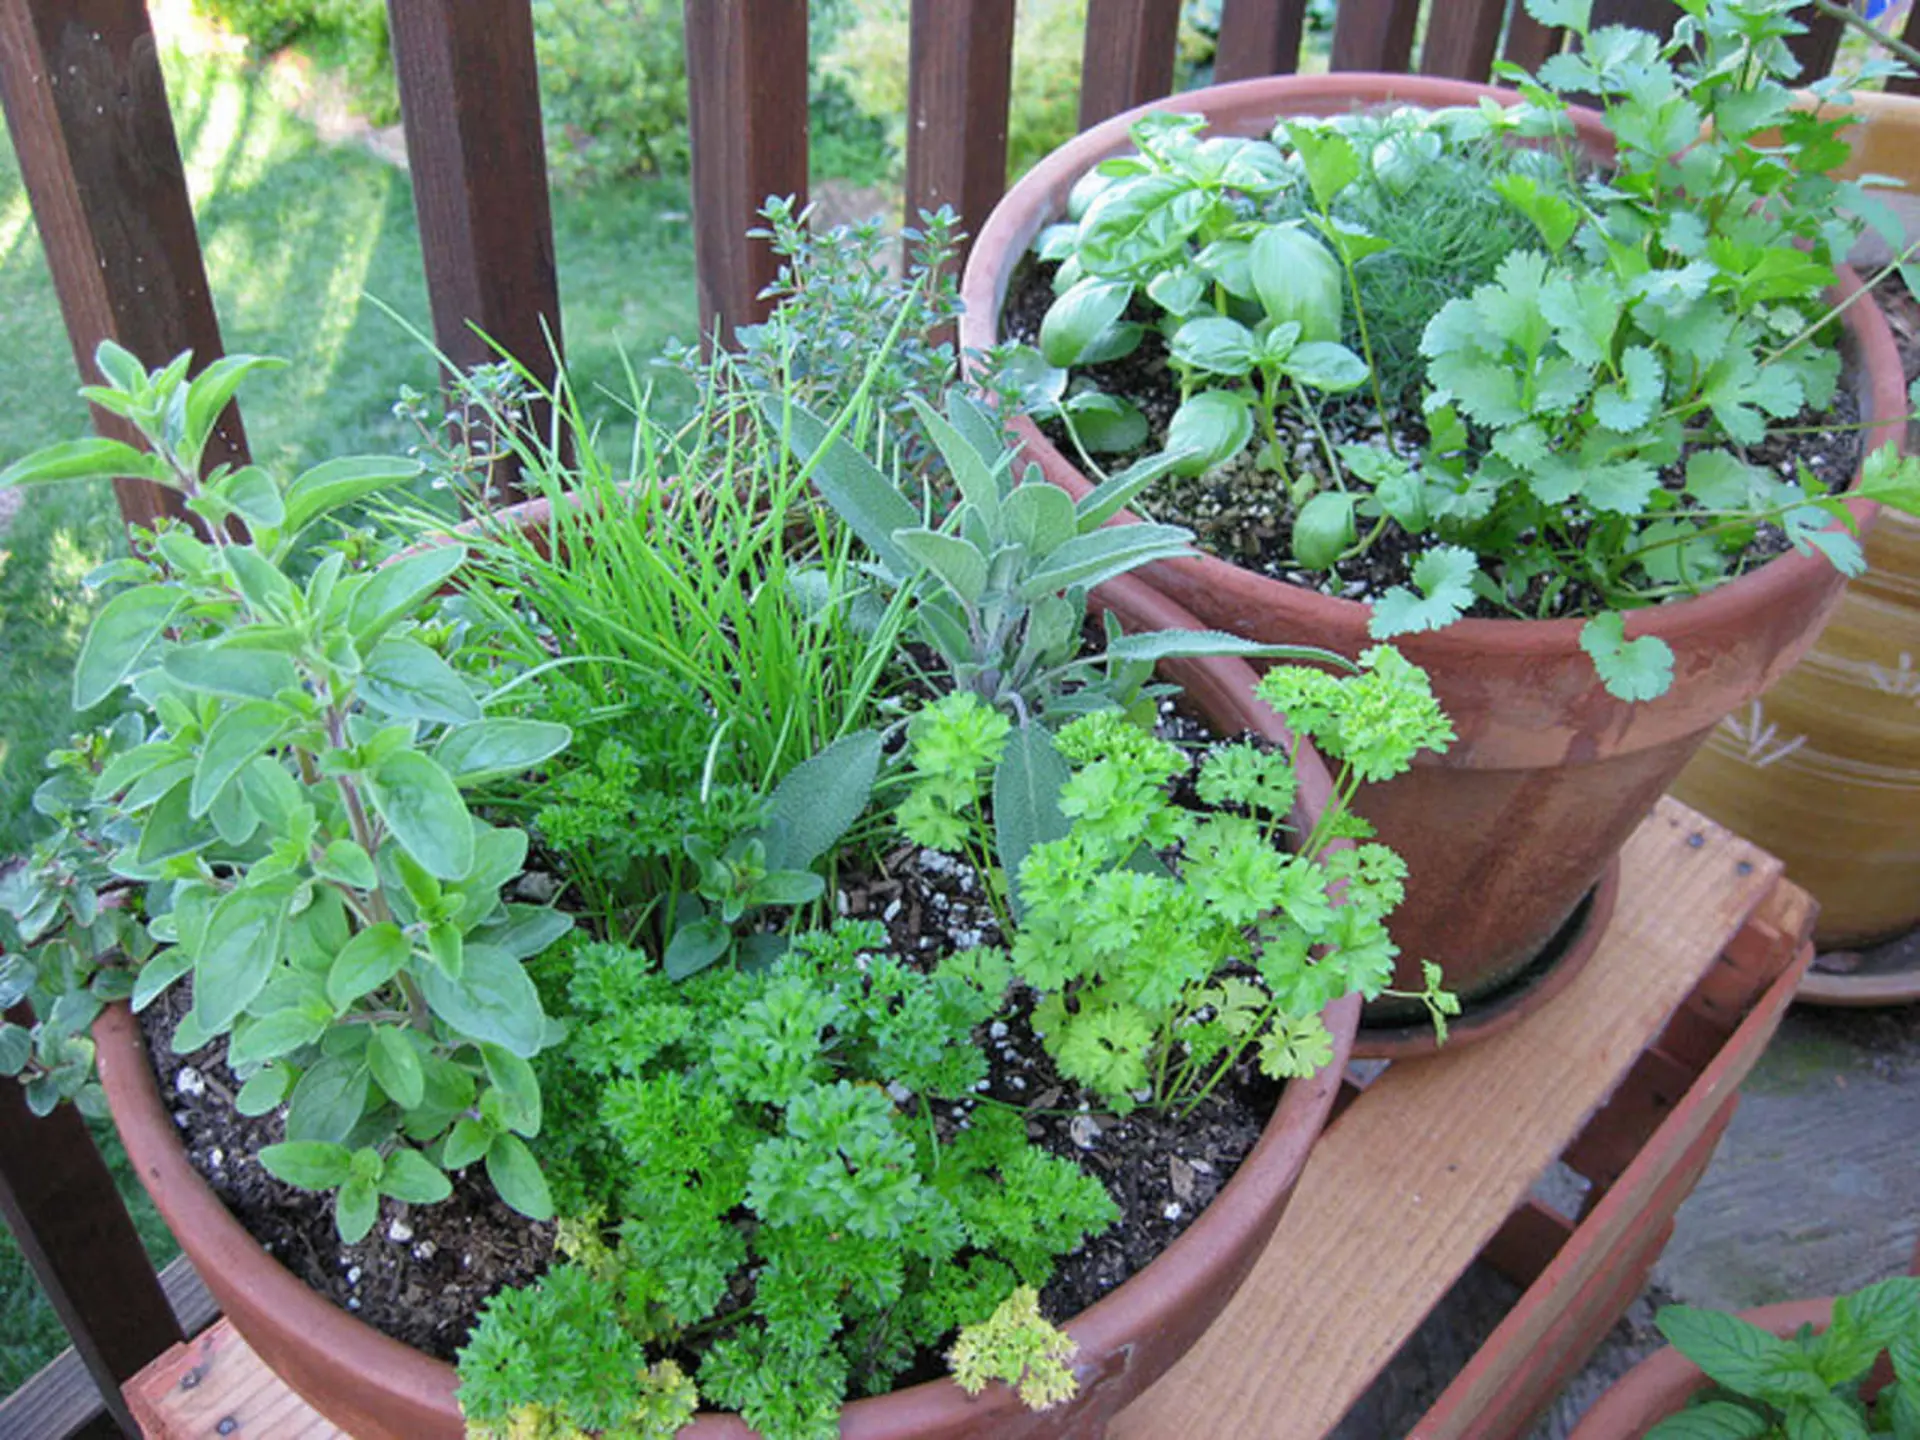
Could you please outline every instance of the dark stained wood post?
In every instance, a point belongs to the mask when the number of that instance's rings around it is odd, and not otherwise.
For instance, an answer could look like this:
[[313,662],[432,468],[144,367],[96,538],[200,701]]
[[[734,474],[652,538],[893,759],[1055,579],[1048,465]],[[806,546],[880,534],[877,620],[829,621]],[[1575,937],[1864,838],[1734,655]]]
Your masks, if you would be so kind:
[[911,24],[906,180],[907,221],[916,224],[919,213],[948,204],[958,213],[965,236],[955,263],[963,263],[972,241],[1006,187],[1009,94],[1016,0],[983,0],[960,6],[948,0],[913,0]]
[[[120,1386],[184,1336],[83,1119],[70,1104],[45,1117],[33,1117],[25,1103],[23,1086],[10,1079],[0,1081],[0,1211],[98,1387],[109,1414],[129,1438],[141,1435],[122,1398]],[[32,1023],[22,1006],[8,1018]]]
[[1089,0],[1084,44],[1079,124],[1082,131],[1113,115],[1168,94],[1171,90],[1180,12],[1179,0]]
[[1404,72],[1409,68],[1413,35],[1419,8],[1419,0],[1341,0],[1337,13],[1329,67],[1334,71],[1350,70]]
[[[88,383],[100,383],[92,358],[99,341],[112,338],[152,368],[191,348],[197,371],[223,352],[150,22],[143,0],[0,0],[0,95],[79,369]],[[164,514],[187,518],[178,495],[144,481],[119,480],[115,492],[127,523],[148,526]],[[207,464],[247,462],[246,442],[236,409],[228,411],[208,448]],[[95,408],[94,425],[102,433],[134,443],[138,436],[125,422]]]
[[[543,387],[553,383],[561,347],[561,322],[530,0],[389,0],[390,31],[437,346],[462,371],[511,357]],[[529,421],[538,434],[546,431],[544,406]],[[512,478],[496,470],[497,483]]]
[[1298,71],[1307,0],[1224,0],[1214,61],[1213,79],[1218,83]]
[[1508,0],[1456,0],[1433,9],[1421,53],[1420,69],[1423,74],[1481,81],[1487,80],[1508,8]]
[[[1920,47],[1920,3],[1909,10],[1902,32],[1901,38],[1910,46]],[[1887,87],[1890,91],[1905,94],[1920,94],[1920,74],[1898,77],[1889,80]],[[1914,1273],[1920,1274],[1920,1250],[1916,1250]]]
[[1503,59],[1535,72],[1550,56],[1559,52],[1564,43],[1565,31],[1559,27],[1543,25],[1528,14],[1522,0],[1513,0],[1513,7],[1502,55]]
[[710,343],[730,344],[735,328],[764,319],[770,305],[759,294],[776,277],[778,263],[766,242],[747,238],[768,195],[791,196],[803,206],[807,195],[808,135],[808,34],[806,0],[684,0],[696,253],[703,334]]

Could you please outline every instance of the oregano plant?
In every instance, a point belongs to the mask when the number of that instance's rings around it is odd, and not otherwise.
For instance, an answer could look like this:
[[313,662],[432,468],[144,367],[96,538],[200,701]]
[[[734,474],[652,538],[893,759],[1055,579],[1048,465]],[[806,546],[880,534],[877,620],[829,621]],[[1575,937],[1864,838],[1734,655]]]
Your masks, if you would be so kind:
[[[94,580],[117,588],[97,613],[76,661],[73,703],[81,711],[123,694],[131,709],[104,746],[83,745],[56,776],[67,843],[39,856],[29,886],[57,887],[70,914],[69,939],[49,945],[43,898],[27,905],[29,954],[59,1030],[121,992],[140,1010],[188,976],[193,998],[172,1036],[176,1052],[192,1054],[223,1038],[242,1114],[284,1110],[285,1141],[262,1150],[261,1164],[291,1185],[334,1193],[341,1237],[357,1241],[373,1226],[381,1196],[428,1204],[451,1193],[447,1172],[481,1161],[503,1200],[535,1218],[551,1214],[548,1187],[524,1140],[541,1130],[541,1093],[530,1061],[557,1038],[522,964],[570,928],[566,914],[502,898],[527,857],[526,835],[474,816],[462,791],[542,763],[569,743],[565,725],[489,715],[489,680],[460,668],[461,632],[436,609],[466,554],[457,544],[421,548],[380,565],[360,536],[310,543],[327,517],[416,476],[415,462],[361,457],[327,461],[288,481],[256,466],[200,468],[212,426],[242,380],[276,362],[228,356],[188,379],[189,356],[151,372],[109,341],[95,357],[106,382],[83,393],[139,430],[150,450],[98,438],[55,446],[12,465],[0,484],[132,476],[177,490],[206,531],[164,522]],[[127,892],[147,938],[126,945],[106,985],[67,953],[108,887]]]

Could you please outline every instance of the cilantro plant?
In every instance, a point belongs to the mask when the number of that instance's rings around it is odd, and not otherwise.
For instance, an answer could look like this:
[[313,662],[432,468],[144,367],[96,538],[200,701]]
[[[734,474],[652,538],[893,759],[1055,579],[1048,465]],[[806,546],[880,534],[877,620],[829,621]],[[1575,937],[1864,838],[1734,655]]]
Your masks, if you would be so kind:
[[[1390,532],[1410,556],[1405,581],[1374,595],[1371,632],[1379,638],[1440,628],[1467,613],[1589,619],[1581,641],[1609,692],[1625,700],[1654,699],[1671,683],[1672,654],[1658,637],[1627,638],[1625,612],[1713,587],[1773,553],[1762,531],[1851,575],[1862,564],[1836,477],[1777,473],[1752,454],[1772,434],[1805,430],[1832,405],[1840,378],[1833,266],[1869,224],[1903,246],[1899,223],[1866,182],[1835,180],[1851,118],[1828,109],[1848,82],[1813,82],[1814,107],[1794,109],[1794,0],[1687,0],[1670,39],[1592,22],[1588,0],[1527,0],[1536,19],[1570,29],[1578,43],[1530,76],[1505,66],[1524,102],[1436,111],[1423,122],[1361,117],[1282,121],[1271,141],[1202,137],[1199,119],[1155,116],[1135,128],[1141,155],[1105,162],[1078,186],[1068,221],[1042,234],[1039,256],[1060,262],[1038,352],[1003,356],[1003,382],[1035,413],[1061,419],[1084,449],[1135,450],[1147,442],[1144,424],[1106,424],[1112,404],[1066,370],[1112,360],[1158,330],[1183,400],[1160,442],[1171,469],[1220,469],[1263,433],[1257,465],[1280,476],[1295,566],[1326,572],[1366,555]],[[1420,336],[1427,388],[1417,416],[1387,401],[1371,339],[1366,276],[1399,264],[1393,238],[1369,227],[1432,174],[1436,191],[1458,195],[1462,175],[1529,231],[1478,285],[1436,307]],[[1920,468],[1886,444],[1870,453],[1857,493],[1911,513],[1920,509]],[[1371,371],[1379,443],[1338,442],[1314,395],[1359,389]],[[1618,146],[1610,167],[1596,165],[1574,144],[1568,97],[1598,97]],[[1358,350],[1312,351],[1331,368],[1291,374],[1286,359],[1315,344],[1340,345],[1340,305],[1349,305]],[[1309,464],[1273,428],[1286,406],[1298,412]]]
[[479,1435],[521,1435],[538,1421],[558,1433],[585,1431],[669,1437],[696,1404],[680,1346],[703,1341],[693,1379],[705,1403],[734,1410],[772,1440],[835,1436],[845,1395],[883,1391],[923,1351],[972,1322],[994,1322],[955,1352],[966,1378],[1028,1374],[1034,1404],[1072,1394],[1072,1375],[1058,1367],[1058,1334],[1001,1307],[1047,1282],[1056,1258],[1113,1220],[1115,1208],[1097,1181],[1029,1144],[1017,1110],[982,1103],[958,1131],[941,1131],[930,1107],[969,1098],[987,1068],[970,1032],[1000,1010],[1010,975],[1004,955],[990,948],[961,952],[924,971],[883,952],[884,932],[873,922],[798,935],[784,958],[759,971],[717,966],[676,984],[644,952],[577,942],[565,967],[548,963],[577,1017],[574,1036],[548,1063],[555,1092],[590,1097],[544,1133],[562,1211],[581,1218],[561,1230],[568,1259],[529,1291],[493,1300],[461,1358],[461,1406]]
[[[1062,1073],[1123,1111],[1143,1099],[1159,1105],[1198,1103],[1251,1047],[1263,1072],[1274,1078],[1309,1075],[1332,1055],[1320,1011],[1343,994],[1385,994],[1396,951],[1383,922],[1402,896],[1404,866],[1389,849],[1363,841],[1368,829],[1347,808],[1359,783],[1399,774],[1420,749],[1443,749],[1453,738],[1422,673],[1388,647],[1369,651],[1355,675],[1284,666],[1267,672],[1259,692],[1340,765],[1337,795],[1310,835],[1294,835],[1291,853],[1279,847],[1297,786],[1292,756],[1236,742],[1206,755],[1196,781],[1204,813],[1175,805],[1169,786],[1189,769],[1185,754],[1109,709],[1076,719],[1060,733],[1058,748],[1072,769],[1058,797],[1065,833],[1033,845],[1018,870],[1024,909],[1010,949],[1014,973],[1038,995],[1032,1022]],[[957,696],[920,713],[910,734],[916,785],[901,809],[902,828],[919,842],[967,851],[978,833],[979,773],[988,768],[1009,727],[982,724],[978,705]],[[1428,965],[1425,999],[1440,1026],[1455,1007]]]
[[[1920,1430],[1920,1279],[1900,1276],[1835,1300],[1829,1328],[1815,1336],[1808,1327],[1792,1338],[1781,1338],[1733,1315],[1681,1306],[1663,1307],[1655,1321],[1672,1345],[1708,1375],[1716,1387],[1648,1432],[1649,1440],[1784,1440],[1797,1436],[1904,1437]],[[1861,1396],[1862,1381],[1883,1353],[1891,1357],[1894,1379],[1870,1406]]]
[[[458,545],[424,550],[376,567],[358,542],[326,546],[303,580],[296,579],[297,542],[330,513],[413,477],[414,463],[373,457],[330,460],[287,483],[258,467],[199,469],[211,428],[242,380],[272,362],[241,356],[219,360],[189,382],[187,355],[152,373],[110,341],[96,355],[107,384],[83,393],[140,431],[151,451],[102,438],[60,444],[16,463],[0,483],[133,476],[177,489],[208,528],[203,539],[175,524],[135,536],[134,554],[94,578],[121,587],[101,608],[80,650],[73,684],[76,711],[130,691],[133,713],[65,758],[45,800],[67,837],[39,854],[20,909],[39,997],[53,996],[43,1027],[61,1046],[27,1082],[37,1104],[73,1089],[82,1069],[81,1033],[103,1000],[129,994],[137,1010],[190,974],[193,1002],[173,1033],[176,1052],[192,1053],[224,1037],[226,1062],[244,1082],[234,1102],[245,1115],[285,1109],[285,1141],[260,1152],[268,1171],[304,1189],[335,1191],[338,1229],[351,1242],[372,1228],[381,1196],[430,1204],[451,1192],[446,1172],[482,1160],[503,1200],[536,1218],[551,1213],[547,1187],[524,1139],[540,1131],[541,1099],[530,1061],[556,1038],[522,963],[570,928],[565,914],[501,900],[501,888],[521,871],[528,840],[471,815],[461,790],[547,761],[570,741],[565,725],[490,716],[487,681],[448,662],[463,638],[435,599],[466,558]],[[141,887],[145,940],[99,907],[106,886]],[[102,938],[124,944],[121,956],[102,956]]]

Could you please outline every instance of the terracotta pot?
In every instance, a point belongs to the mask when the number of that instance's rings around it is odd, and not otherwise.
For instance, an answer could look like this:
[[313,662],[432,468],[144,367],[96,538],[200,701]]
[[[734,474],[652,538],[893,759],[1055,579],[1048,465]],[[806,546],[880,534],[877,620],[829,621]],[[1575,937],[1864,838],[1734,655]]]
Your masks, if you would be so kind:
[[[1865,542],[1870,572],[1852,581],[1827,629],[1801,662],[1761,698],[1726,719],[1673,786],[1677,797],[1761,845],[1785,861],[1788,877],[1812,892],[1821,904],[1815,940],[1824,948],[1865,946],[1920,925],[1920,670],[1920,520],[1888,511]],[[1920,98],[1862,93],[1855,98],[1866,123],[1849,132],[1855,148],[1848,172],[1891,175],[1920,190]],[[1802,997],[1844,1000],[1849,980],[1815,973]],[[1904,991],[1891,998],[1920,999],[1920,975]]]
[[[1572,1433],[1570,1440],[1638,1440],[1658,1423],[1682,1411],[1691,1397],[1710,1386],[1706,1376],[1675,1349],[1664,1348],[1640,1363],[1612,1385],[1586,1413]],[[1786,1302],[1746,1312],[1742,1318],[1784,1339],[1796,1335],[1804,1324],[1823,1332],[1830,1320],[1832,1299]]]
[[[1182,1236],[1144,1270],[1071,1322],[1080,1390],[1074,1401],[1046,1412],[1030,1412],[1002,1385],[971,1398],[950,1381],[932,1382],[848,1405],[841,1428],[846,1440],[952,1440],[990,1435],[1002,1440],[1100,1436],[1110,1418],[1174,1364],[1209,1326],[1244,1279],[1275,1229],[1312,1145],[1329,1118],[1359,1018],[1357,997],[1330,1005],[1323,1018],[1334,1040],[1334,1057],[1312,1078],[1288,1083],[1260,1140],[1225,1189]],[[310,1290],[247,1234],[189,1162],[144,1051],[137,1019],[117,1004],[94,1027],[102,1082],[134,1169],[222,1309],[257,1354],[316,1410],[360,1440],[456,1440],[463,1435],[454,1368],[387,1337]],[[1290,745],[1292,738],[1271,710],[1253,698],[1253,670],[1235,659],[1167,661],[1162,668],[1224,734],[1249,730]],[[1120,581],[1101,588],[1095,602],[1115,611],[1131,629],[1195,628],[1178,607],[1139,584]],[[1331,796],[1330,780],[1309,749],[1301,755],[1301,797],[1294,819],[1309,826]],[[753,1433],[734,1416],[704,1415],[680,1433],[689,1440],[744,1440]]]
[[[1622,844],[1720,719],[1750,701],[1799,658],[1840,596],[1841,579],[1823,559],[1788,554],[1706,595],[1630,614],[1627,633],[1662,636],[1675,653],[1675,682],[1660,701],[1629,705],[1608,696],[1578,642],[1582,621],[1465,620],[1436,633],[1398,637],[1395,646],[1428,671],[1460,738],[1445,756],[1422,756],[1410,773],[1362,792],[1358,807],[1410,865],[1408,894],[1391,927],[1401,947],[1400,986],[1419,988],[1418,960],[1439,960],[1453,989],[1470,998],[1488,994],[1519,973],[1563,925]],[[1352,656],[1367,648],[1369,607],[1276,581],[1210,557],[1161,562],[1140,573],[1208,626],[1267,641],[1315,644]],[[1100,160],[1131,148],[1126,132],[1139,109],[1102,123],[1052,154],[1011,190],[983,227],[963,279],[962,350],[991,346],[1009,283],[1039,230],[1063,213],[1072,181]],[[1322,115],[1394,101],[1434,106],[1519,97],[1492,87],[1416,76],[1349,74],[1246,81],[1183,94],[1144,108],[1204,113],[1220,133],[1265,134],[1277,114]],[[1903,415],[1906,403],[1893,341],[1879,310],[1863,302],[1847,310],[1848,330],[1869,388],[1863,405],[1876,418]],[[1024,418],[1015,429],[1049,478],[1077,495],[1087,480]],[[1599,115],[1574,111],[1582,141],[1598,155],[1611,149]],[[1859,500],[1850,505],[1860,524],[1870,523],[1877,507]],[[1838,293],[1850,296],[1858,282],[1845,274]]]

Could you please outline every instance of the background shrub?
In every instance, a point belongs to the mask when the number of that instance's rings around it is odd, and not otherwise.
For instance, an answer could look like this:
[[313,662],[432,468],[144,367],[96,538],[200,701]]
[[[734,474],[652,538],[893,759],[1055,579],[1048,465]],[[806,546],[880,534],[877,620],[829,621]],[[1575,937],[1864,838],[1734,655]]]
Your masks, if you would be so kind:
[[350,88],[356,108],[377,125],[398,121],[397,89],[392,74],[387,12],[384,0],[194,0],[196,10],[245,40],[257,58],[292,46],[311,56],[316,63],[338,72]]
[[684,171],[689,156],[683,14],[679,0],[534,0],[533,11],[550,171],[556,184],[590,185],[623,176]]

